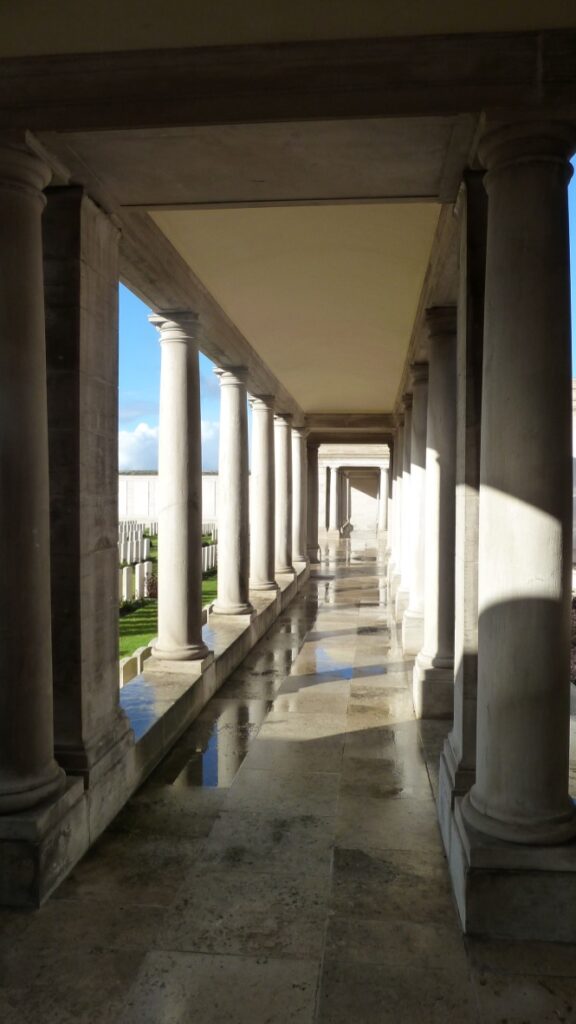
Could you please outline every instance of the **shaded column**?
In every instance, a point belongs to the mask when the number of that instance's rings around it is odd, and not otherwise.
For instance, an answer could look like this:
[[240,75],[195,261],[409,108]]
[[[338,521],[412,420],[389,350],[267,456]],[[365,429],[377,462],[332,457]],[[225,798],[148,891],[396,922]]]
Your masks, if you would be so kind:
[[410,515],[411,519],[410,534],[411,540],[409,554],[411,561],[409,602],[402,621],[402,644],[404,652],[409,655],[416,655],[420,650],[424,641],[425,550],[425,526],[426,436],[428,393],[428,364],[418,363],[411,366],[411,382],[413,398],[411,425],[411,433]]
[[427,311],[426,319],[429,335],[429,377],[427,414],[425,499],[426,505],[424,642],[415,664],[413,678],[413,695],[416,714],[420,717],[443,718],[453,715],[454,628],[454,557],[455,487],[456,379],[456,311],[454,307],[437,307]]
[[328,529],[331,534],[339,534],[339,496],[340,476],[339,469],[334,466],[330,468],[329,481],[329,520]]
[[405,394],[403,398],[404,421],[402,463],[401,518],[400,547],[400,578],[395,600],[395,614],[397,623],[401,621],[409,600],[410,584],[412,537],[411,499],[411,458],[412,422],[412,394]]
[[196,314],[184,311],[168,311],[152,315],[149,320],[159,330],[161,350],[159,433],[158,557],[158,638],[153,650],[154,657],[162,660],[191,661],[203,658],[209,653],[202,639],[201,482],[201,428],[198,353],[199,320]]
[[292,549],[292,557],[294,561],[307,563],[307,509],[308,497],[307,448],[306,444],[307,430],[303,428],[292,428],[292,457],[293,491]]
[[393,544],[394,514],[394,497],[395,475],[395,442],[390,441],[388,444],[389,452],[388,483],[388,503],[386,552],[390,560]]
[[546,122],[507,127],[489,134],[481,144],[480,159],[487,168],[488,217],[481,429],[479,533],[478,715],[476,781],[461,805],[466,821],[482,833],[519,843],[554,844],[573,837],[576,831],[575,809],[568,796],[570,668],[571,545],[571,411],[570,292],[567,189],[571,171],[568,159],[576,140],[574,126]]
[[220,414],[218,519],[218,555],[217,598],[214,605],[214,613],[232,615],[250,613],[254,610],[248,599],[250,558],[249,541],[249,488],[246,371],[241,367],[214,370],[219,380],[221,401]]
[[41,161],[25,149],[2,145],[0,154],[0,376],[2,427],[0,434],[0,464],[2,471],[2,501],[0,505],[0,562],[2,566],[2,586],[0,590],[0,661],[2,668],[0,688],[0,813],[20,811],[50,798],[63,788],[65,777],[54,758],[50,576],[49,478],[46,365],[41,218],[45,203],[43,192],[51,173]]
[[474,782],[476,762],[476,721],[478,645],[478,529],[480,473],[480,439],[487,213],[487,197],[483,182],[484,171],[466,171],[457,206],[460,224],[459,285],[457,347],[456,500],[455,519],[455,623],[454,718],[453,727],[445,742],[440,764],[439,815],[445,846],[449,847],[450,815],[455,797],[464,794]]
[[310,564],[319,564],[319,481],[318,458],[319,443],[308,442],[307,449],[308,495],[307,514],[308,512],[307,533],[308,557]]
[[295,573],[292,561],[292,461],[291,438],[291,415],[278,414],[274,418],[275,468],[275,479],[276,483],[275,496],[275,572],[278,574]]
[[69,774],[82,774],[86,785],[102,777],[107,768],[117,764],[121,756],[120,743],[127,745],[132,737],[127,719],[119,707],[118,644],[118,230],[107,216],[78,187],[50,188],[43,226],[50,480],[50,536],[55,750],[57,759]]
[[250,526],[250,588],[257,590],[276,590],[277,586],[274,576],[275,554],[275,481],[273,396],[258,396],[251,399],[252,415],[252,454],[251,477]]

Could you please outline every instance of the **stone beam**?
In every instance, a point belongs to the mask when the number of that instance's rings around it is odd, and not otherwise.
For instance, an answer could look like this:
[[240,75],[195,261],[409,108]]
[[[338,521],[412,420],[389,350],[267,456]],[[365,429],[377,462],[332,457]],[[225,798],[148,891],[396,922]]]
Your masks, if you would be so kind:
[[95,130],[283,120],[299,120],[341,117],[383,117],[449,115],[483,110],[494,117],[562,110],[566,118],[576,113],[576,81],[572,72],[576,59],[576,31],[559,31],[461,34],[340,41],[294,42],[263,46],[236,46],[17,58],[3,60],[0,67],[0,127],[40,130]]
[[348,413],[344,414],[328,413],[306,413],[306,425],[312,432],[344,432],[352,434],[358,431],[366,434],[375,433],[391,433],[394,428],[394,419],[392,414],[384,413]]

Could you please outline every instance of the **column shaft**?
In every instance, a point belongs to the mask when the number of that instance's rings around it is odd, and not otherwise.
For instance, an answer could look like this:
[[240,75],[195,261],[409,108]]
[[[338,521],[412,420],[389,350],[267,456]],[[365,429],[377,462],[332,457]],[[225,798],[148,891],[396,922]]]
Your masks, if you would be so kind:
[[2,567],[2,586],[0,590],[0,660],[2,667],[0,690],[0,814],[28,808],[60,792],[65,777],[54,759],[52,688],[49,510],[49,479],[46,366],[41,217],[45,202],[42,191],[51,177],[44,164],[24,148],[1,147],[0,152],[0,376],[2,423],[0,435],[0,464],[2,468],[2,501],[0,505],[0,563]]
[[308,443],[307,450],[308,494],[308,516],[307,529],[308,559],[311,564],[319,564],[319,480],[318,453],[319,445],[314,443]]
[[389,479],[389,468],[382,467],[380,470],[379,495],[378,500],[378,524],[377,528],[380,535],[385,535],[388,524]]
[[476,781],[462,805],[470,825],[492,836],[522,843],[556,843],[572,837],[576,830],[574,808],[568,797],[571,562],[571,423],[570,298],[567,185],[571,171],[567,160],[575,141],[574,127],[552,122],[534,125],[522,124],[494,132],[485,139],[479,151],[487,173],[488,215],[480,473],[479,556],[478,713]]
[[393,526],[392,549],[389,564],[388,571],[390,598],[394,602],[401,575],[401,541],[402,519],[402,493],[403,471],[404,431],[404,418],[402,414],[398,418],[394,448],[394,476],[393,499]]
[[258,590],[276,590],[277,586],[274,576],[275,554],[275,492],[274,427],[273,400],[271,396],[259,396],[252,399],[252,456],[250,510],[250,588]]
[[411,380],[413,399],[411,425],[411,452],[410,493],[411,497],[409,514],[411,520],[409,557],[411,558],[409,602],[402,621],[402,641],[404,653],[415,656],[421,648],[424,641],[425,539],[425,530],[426,432],[428,396],[428,366],[424,363],[412,365]]
[[339,533],[339,497],[340,475],[339,471],[337,467],[331,467],[329,477],[329,523],[328,528],[331,533]]
[[249,498],[247,404],[247,397],[244,367],[224,370],[219,369],[215,371],[219,379],[221,399],[219,453],[218,552],[217,600],[214,605],[214,612],[227,615],[251,613],[253,609],[248,599],[250,558],[249,541]]
[[275,477],[276,481],[275,500],[275,570],[277,574],[295,573],[292,561],[292,461],[290,416],[278,415],[274,419],[274,433],[276,470]]
[[152,315],[149,320],[159,329],[161,349],[160,406],[159,425],[158,568],[158,639],[153,651],[155,658],[178,661],[191,661],[203,658],[208,652],[202,639],[201,486],[201,432],[198,345],[199,321],[195,314],[183,310]]
[[128,741],[129,723],[119,707],[118,662],[118,256],[119,232],[110,219],[78,187],[50,188],[43,226],[44,252],[50,472],[52,639],[53,655],[55,750],[57,759],[69,774],[82,774],[86,784],[102,776],[103,767],[119,760],[118,742]]
[[426,501],[424,643],[415,663],[413,694],[416,713],[420,717],[444,718],[453,716],[454,620],[454,536],[455,514],[455,438],[456,388],[455,353],[456,312],[454,307],[440,307],[428,311],[427,320],[429,335],[429,377],[427,419],[425,503]]
[[293,561],[302,562],[307,562],[307,516],[308,488],[306,429],[292,429],[292,459],[293,481],[293,508],[292,537]]
[[401,622],[409,601],[410,589],[411,555],[413,542],[412,531],[411,500],[411,452],[412,430],[412,395],[408,394],[403,397],[404,417],[402,467],[400,562],[400,577],[395,602],[395,614],[397,622]]

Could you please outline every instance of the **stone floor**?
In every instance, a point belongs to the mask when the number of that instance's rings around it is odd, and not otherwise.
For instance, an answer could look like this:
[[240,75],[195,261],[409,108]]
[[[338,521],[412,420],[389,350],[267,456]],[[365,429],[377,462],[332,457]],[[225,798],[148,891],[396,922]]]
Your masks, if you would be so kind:
[[305,589],[222,689],[50,902],[36,913],[0,912],[0,1023],[5,1024],[417,1024],[553,1024],[576,1021],[576,947],[468,941],[460,934],[437,827],[434,796],[438,757],[447,725],[414,720],[410,696],[410,665],[403,658],[387,614],[383,557],[368,541],[358,538],[329,552]]

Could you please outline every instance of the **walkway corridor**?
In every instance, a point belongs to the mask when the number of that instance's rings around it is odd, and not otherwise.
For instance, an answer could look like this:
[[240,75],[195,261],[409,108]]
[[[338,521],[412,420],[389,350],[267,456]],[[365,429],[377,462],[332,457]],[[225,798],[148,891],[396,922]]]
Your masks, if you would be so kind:
[[414,721],[410,692],[411,664],[404,661],[387,611],[383,555],[360,538],[339,547],[314,571],[307,587],[232,677],[48,904],[35,914],[0,911],[0,1019],[3,1024],[441,1024],[542,1024],[576,1021],[576,956],[573,947],[464,942],[458,926],[436,822],[436,761],[448,725]]

